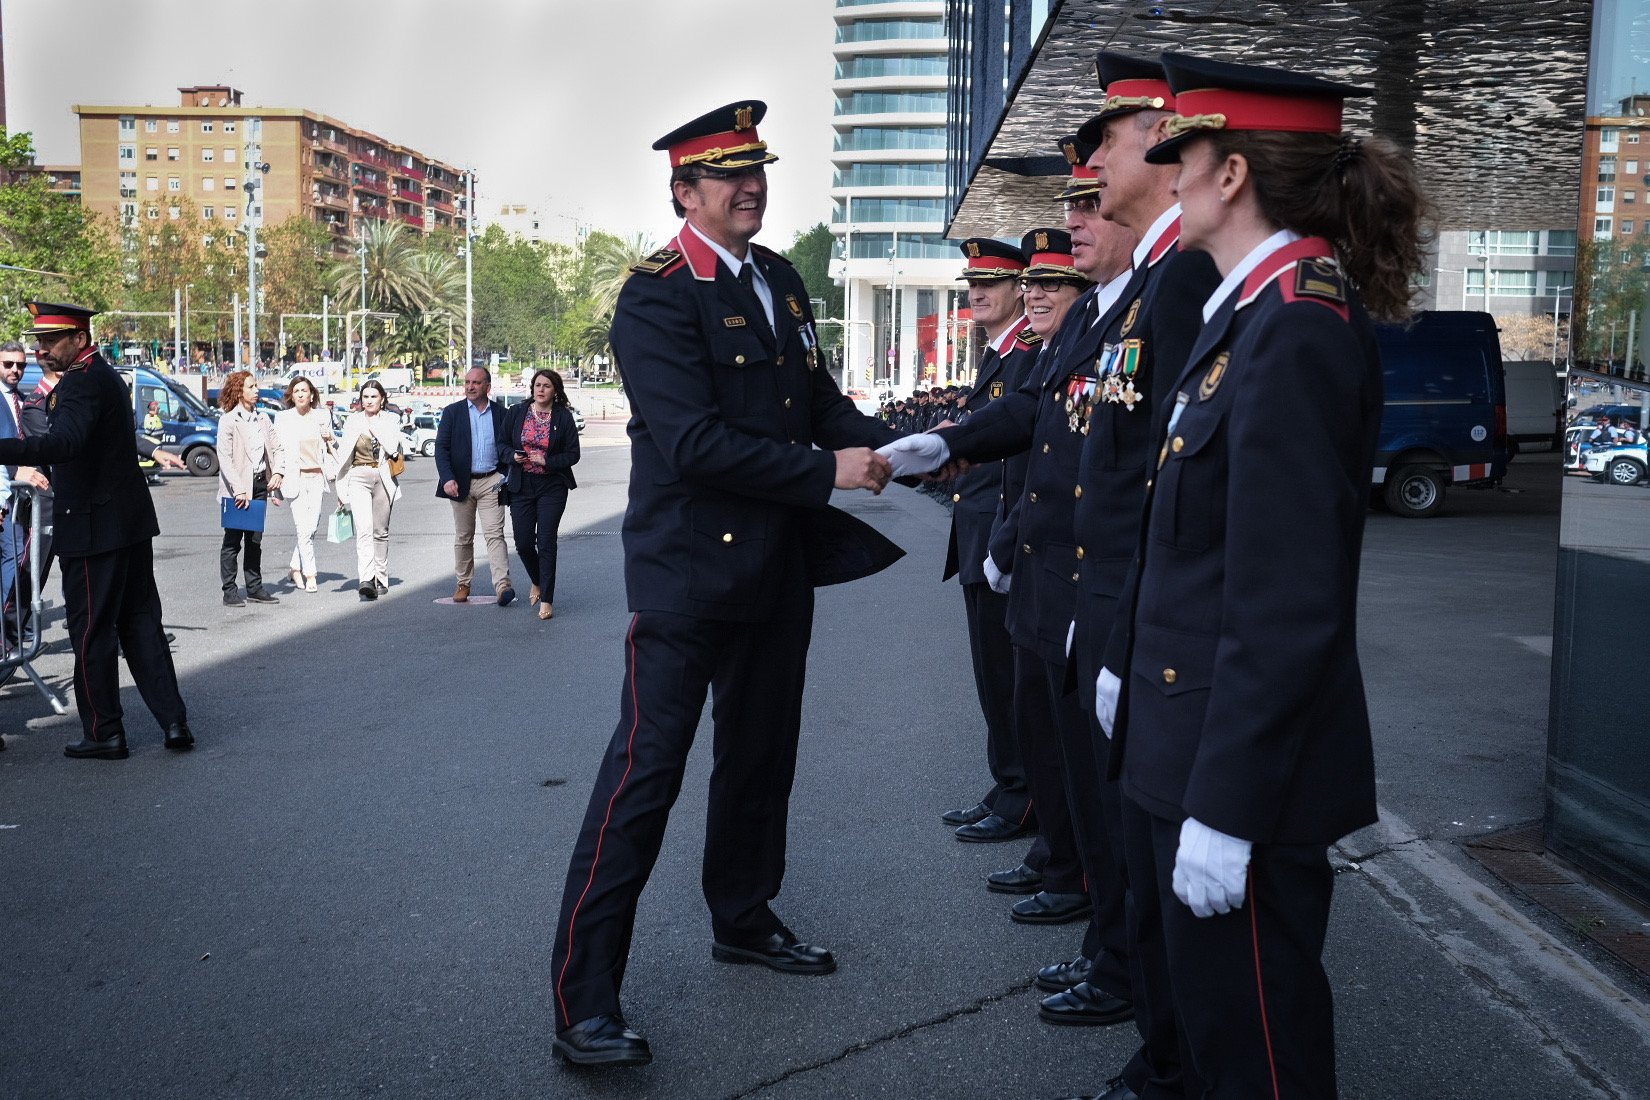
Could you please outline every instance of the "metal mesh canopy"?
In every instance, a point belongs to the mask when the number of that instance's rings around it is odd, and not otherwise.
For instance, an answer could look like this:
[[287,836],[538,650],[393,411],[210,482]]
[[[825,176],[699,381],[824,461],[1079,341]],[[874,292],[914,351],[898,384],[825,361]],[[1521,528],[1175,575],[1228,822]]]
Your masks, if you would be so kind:
[[1258,3],[1251,0],[1193,0],[1172,6],[1097,0],[1063,0],[1022,84],[1011,96],[1003,119],[948,228],[948,237],[1009,236],[1058,216],[1063,167],[1051,161],[1058,138],[1098,111],[1101,98],[1094,70],[1095,55],[1101,48],[1150,55],[1172,49],[1251,64],[1271,64],[1374,88],[1375,99],[1348,101],[1345,125],[1354,134],[1382,133],[1411,148],[1443,229],[1531,229],[1569,227],[1577,224],[1591,4],[1584,0],[1349,0],[1326,3]]

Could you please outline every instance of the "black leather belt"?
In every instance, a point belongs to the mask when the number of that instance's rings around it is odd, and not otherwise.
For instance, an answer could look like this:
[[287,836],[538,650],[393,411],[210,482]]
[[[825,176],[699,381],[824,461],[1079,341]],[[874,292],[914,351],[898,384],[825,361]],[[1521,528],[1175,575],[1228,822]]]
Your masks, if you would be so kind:
[[472,479],[493,475],[497,471],[489,469],[490,470],[476,471],[472,471]]

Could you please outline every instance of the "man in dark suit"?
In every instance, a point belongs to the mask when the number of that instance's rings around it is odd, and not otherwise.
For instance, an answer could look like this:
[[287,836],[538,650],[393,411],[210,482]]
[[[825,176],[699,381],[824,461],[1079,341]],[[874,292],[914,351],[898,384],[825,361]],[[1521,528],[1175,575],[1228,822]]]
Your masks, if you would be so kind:
[[34,325],[24,333],[37,339],[37,356],[62,374],[47,400],[47,432],[22,439],[0,439],[0,463],[52,467],[51,481],[55,496],[55,552],[63,562],[63,585],[68,628],[75,657],[74,686],[84,737],[64,750],[72,758],[122,759],[128,756],[119,691],[117,641],[144,701],[165,731],[164,745],[179,752],[194,744],[163,629],[161,605],[153,574],[152,543],[159,525],[138,458],[130,395],[120,376],[99,356],[89,330],[93,311],[76,306],[29,303]]
[[715,753],[708,800],[702,888],[711,912],[714,959],[820,976],[836,969],[830,951],[800,941],[770,907],[783,879],[789,794],[795,769],[815,587],[868,575],[890,564],[901,552],[871,528],[828,505],[833,488],[882,490],[892,471],[872,448],[898,438],[884,423],[856,411],[821,362],[807,288],[784,258],[753,243],[768,199],[765,165],[775,159],[755,131],[766,105],[743,100],[702,116],[654,143],[670,156],[672,202],[687,221],[671,244],[636,265],[617,302],[610,338],[632,404],[630,497],[623,524],[627,598],[631,610],[619,722],[599,768],[566,880],[551,964],[557,1053],[575,1064],[639,1064],[651,1059],[647,1042],[624,1023],[618,1004],[638,899],[657,856],[708,689],[714,696]]
[[486,368],[474,367],[465,374],[465,398],[444,408],[437,432],[434,455],[438,474],[437,495],[452,502],[455,527],[455,602],[468,602],[473,577],[475,529],[479,515],[498,606],[505,607],[516,597],[509,576],[508,551],[503,529],[507,510],[499,500],[503,467],[498,448],[504,437],[502,404],[490,399],[491,374]]
[[[1013,653],[1006,625],[1006,597],[990,589],[983,567],[992,528],[1003,501],[1003,462],[990,462],[972,468],[953,482],[951,526],[943,580],[957,575],[963,592],[975,684],[987,731],[986,760],[994,783],[976,805],[941,814],[962,841],[989,842],[1011,840],[1034,827],[1031,798],[1018,748],[1013,717]],[[996,399],[1018,387],[1014,380],[1034,361],[1042,339],[1029,327],[1017,283],[1026,261],[1018,246],[988,238],[972,238],[960,244],[967,261],[963,273],[974,323],[984,329],[985,345],[973,387],[964,404],[968,416],[979,415]],[[1010,882],[991,881],[991,888],[1010,892],[1031,892],[1041,879],[1040,868],[1026,867]]]
[[[9,645],[15,645],[19,637],[15,596],[18,564],[21,559],[25,526],[20,522],[22,497],[13,493],[7,483],[17,477],[17,465],[0,466],[0,525],[0,626],[3,630],[0,653]],[[26,351],[21,343],[10,341],[0,344],[0,439],[22,438],[22,396],[19,391],[19,385],[26,363]]]

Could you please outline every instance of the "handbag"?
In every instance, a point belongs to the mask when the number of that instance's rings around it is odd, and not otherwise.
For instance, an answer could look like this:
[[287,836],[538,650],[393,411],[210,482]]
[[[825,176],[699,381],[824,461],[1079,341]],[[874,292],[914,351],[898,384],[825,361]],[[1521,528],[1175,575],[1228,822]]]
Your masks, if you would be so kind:
[[351,512],[345,505],[340,505],[329,518],[327,540],[331,543],[337,544],[347,542],[354,537],[353,517]]
[[390,475],[393,479],[399,479],[404,473],[406,464],[405,459],[400,453],[391,455],[388,459],[388,468]]

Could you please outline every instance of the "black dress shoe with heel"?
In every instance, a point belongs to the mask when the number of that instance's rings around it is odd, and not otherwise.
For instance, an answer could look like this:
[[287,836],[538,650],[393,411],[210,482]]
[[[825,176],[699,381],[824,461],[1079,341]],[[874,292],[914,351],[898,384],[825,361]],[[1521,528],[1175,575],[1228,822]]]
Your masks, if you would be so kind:
[[249,591],[246,597],[247,601],[262,604],[277,604],[280,602],[279,598],[267,592],[266,590],[261,589],[255,592]]
[[739,947],[718,942],[712,944],[712,957],[719,961],[738,964],[760,964],[779,972],[809,975],[824,975],[834,972],[837,964],[829,950],[801,942],[787,930],[773,934],[753,946]]
[[191,750],[194,745],[194,737],[186,721],[180,720],[167,726],[165,731],[164,748],[178,752]]
[[976,843],[992,843],[1009,841],[1024,835],[1028,830],[1026,826],[1006,819],[993,813],[974,823],[962,826],[955,830],[955,835],[960,841]]
[[97,740],[89,738],[65,746],[64,753],[66,757],[78,759],[104,759],[115,760],[128,758],[129,754],[125,738],[123,733],[117,733],[108,738]]
[[1033,983],[1039,988],[1051,993],[1063,992],[1087,981],[1092,969],[1092,962],[1084,956],[1080,955],[1071,961],[1053,964],[1040,968]]
[[1044,875],[1023,862],[1012,869],[994,872],[987,876],[987,889],[993,892],[1009,894],[1033,894],[1040,888]]
[[1039,1017],[1053,1024],[1084,1026],[1105,1026],[1131,1020],[1135,1014],[1132,1002],[1113,996],[1085,981],[1063,992],[1042,999],[1039,1005]]
[[585,1066],[645,1065],[651,1061],[650,1047],[645,1039],[626,1025],[622,1017],[616,1014],[604,1014],[578,1022],[558,1032],[552,1043],[554,1052],[569,1063]]
[[941,815],[941,819],[944,824],[954,827],[973,824],[992,814],[992,809],[982,802],[971,807],[949,810]]
[[1092,911],[1092,901],[1087,893],[1053,893],[1042,891],[1011,906],[1010,916],[1016,922],[1034,924],[1061,924],[1088,918]]

